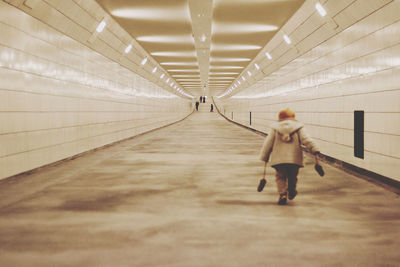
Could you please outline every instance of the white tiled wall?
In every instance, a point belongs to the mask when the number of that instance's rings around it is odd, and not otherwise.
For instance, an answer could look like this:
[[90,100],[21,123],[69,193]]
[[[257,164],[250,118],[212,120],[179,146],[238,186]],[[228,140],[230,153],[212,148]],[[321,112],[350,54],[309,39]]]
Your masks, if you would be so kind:
[[114,142],[169,124],[185,117],[191,112],[191,103],[167,91],[92,50],[86,46],[62,34],[45,24],[1,0],[0,2],[0,179],[26,171]]
[[[300,51],[296,58],[291,59],[280,68],[276,69],[276,63],[260,63],[268,75],[237,94],[232,98],[216,99],[219,106],[230,118],[232,113],[235,121],[249,126],[249,112],[252,112],[252,127],[261,131],[268,132],[270,123],[277,119],[277,115],[280,110],[288,107],[295,111],[297,119],[304,122],[308,131],[317,142],[323,153],[330,156],[399,181],[400,152],[400,1],[358,1],[352,2],[335,17],[340,27],[328,38],[326,33],[306,37],[296,45]],[[355,110],[364,110],[365,114],[365,154],[364,159],[354,158],[353,151],[354,138],[353,127],[353,114]],[[288,54],[279,55],[279,60],[294,57]],[[326,1],[326,6],[334,5],[335,1]],[[319,44],[308,49],[308,44]],[[293,36],[299,34],[294,29]]]

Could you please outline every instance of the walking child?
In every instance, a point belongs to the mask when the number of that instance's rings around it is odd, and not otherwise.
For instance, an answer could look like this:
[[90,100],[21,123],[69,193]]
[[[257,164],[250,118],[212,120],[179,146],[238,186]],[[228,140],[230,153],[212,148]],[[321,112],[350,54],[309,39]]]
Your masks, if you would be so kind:
[[313,141],[305,131],[304,128],[304,124],[296,120],[295,119],[295,113],[289,109],[286,109],[279,112],[278,118],[279,118],[278,122],[272,123],[270,132],[264,142],[260,155],[260,160],[267,162],[276,170],[276,180],[279,197],[278,204],[284,206],[287,202],[287,198],[292,201],[297,194],[296,185],[297,187],[297,176],[300,168],[303,167],[303,154],[301,148],[301,144],[306,147],[315,155],[319,153],[319,150]]

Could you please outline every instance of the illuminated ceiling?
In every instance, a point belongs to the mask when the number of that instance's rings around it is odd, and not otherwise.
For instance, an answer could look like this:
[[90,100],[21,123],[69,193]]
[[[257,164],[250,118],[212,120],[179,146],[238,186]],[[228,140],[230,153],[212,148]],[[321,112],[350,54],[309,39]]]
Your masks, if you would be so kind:
[[305,0],[96,0],[154,59],[188,92],[195,96],[204,95],[218,95],[224,92],[227,88],[284,24],[301,6]]

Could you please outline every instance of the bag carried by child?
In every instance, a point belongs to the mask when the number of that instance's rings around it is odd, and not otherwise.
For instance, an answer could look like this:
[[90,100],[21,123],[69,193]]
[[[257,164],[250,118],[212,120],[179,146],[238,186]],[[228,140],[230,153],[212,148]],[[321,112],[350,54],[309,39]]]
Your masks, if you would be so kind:
[[315,165],[314,167],[317,172],[321,177],[325,175],[323,174],[325,174],[323,169],[321,165],[319,163],[318,157],[319,156],[315,155]]
[[260,181],[257,189],[258,192],[262,192],[262,191],[264,188],[266,184],[266,178],[265,180],[266,174],[266,167],[267,163],[265,162],[264,168],[264,172],[263,177]]

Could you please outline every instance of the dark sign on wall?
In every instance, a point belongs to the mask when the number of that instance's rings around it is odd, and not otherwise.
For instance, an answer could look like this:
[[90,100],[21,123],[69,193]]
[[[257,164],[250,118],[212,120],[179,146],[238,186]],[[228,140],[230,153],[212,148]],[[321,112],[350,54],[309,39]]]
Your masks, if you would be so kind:
[[354,111],[354,156],[360,158],[364,159],[364,111],[363,111],[358,110]]

